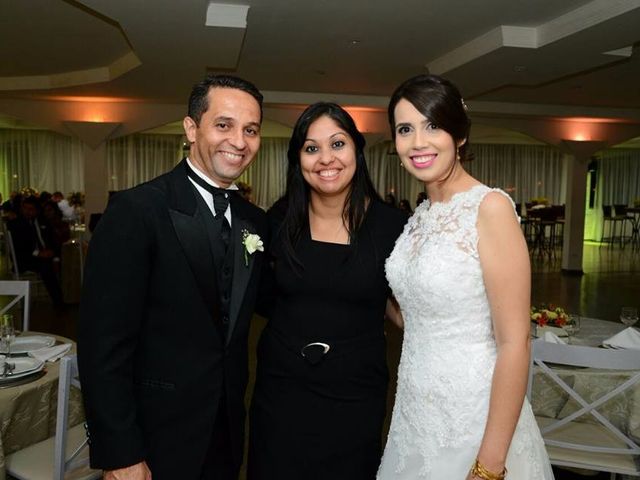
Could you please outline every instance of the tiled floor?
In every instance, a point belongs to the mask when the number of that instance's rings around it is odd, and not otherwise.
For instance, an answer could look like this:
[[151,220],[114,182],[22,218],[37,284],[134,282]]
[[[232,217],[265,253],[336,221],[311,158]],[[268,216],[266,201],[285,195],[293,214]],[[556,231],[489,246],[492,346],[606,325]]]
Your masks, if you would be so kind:
[[[584,276],[571,276],[562,274],[560,260],[532,258],[532,303],[549,302],[565,307],[567,311],[585,316],[599,318],[617,322],[621,306],[633,306],[640,307],[640,252],[594,244],[586,244],[583,264]],[[76,324],[78,316],[78,305],[71,305],[56,311],[45,298],[35,302],[32,311],[31,329],[36,331],[51,332],[72,338],[76,338]],[[400,354],[401,332],[389,325],[388,330],[388,357],[392,376],[391,385],[395,384],[394,376]],[[252,327],[250,342],[251,365],[255,366],[255,346],[265,321],[257,317]],[[586,477],[563,471],[557,471],[557,480],[585,479],[606,479],[609,475],[601,474],[597,476]],[[393,400],[393,389],[389,390],[389,413]]]

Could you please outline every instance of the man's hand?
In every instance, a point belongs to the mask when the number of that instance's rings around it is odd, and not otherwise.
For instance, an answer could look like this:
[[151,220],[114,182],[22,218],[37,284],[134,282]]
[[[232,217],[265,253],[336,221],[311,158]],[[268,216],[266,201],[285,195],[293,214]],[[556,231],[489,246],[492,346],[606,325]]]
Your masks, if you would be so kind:
[[52,258],[54,255],[54,254],[53,250],[49,249],[43,249],[39,251],[38,256],[38,257],[48,259],[48,258]]
[[152,478],[151,472],[145,462],[140,462],[140,463],[127,467],[115,470],[105,471],[104,472],[103,480],[151,480]]

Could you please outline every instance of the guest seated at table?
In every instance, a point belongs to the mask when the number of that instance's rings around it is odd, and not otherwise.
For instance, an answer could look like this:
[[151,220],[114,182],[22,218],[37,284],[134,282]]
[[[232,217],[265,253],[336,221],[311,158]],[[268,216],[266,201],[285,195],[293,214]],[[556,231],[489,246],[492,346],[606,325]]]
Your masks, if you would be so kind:
[[17,268],[19,272],[31,271],[39,273],[47,290],[55,305],[62,305],[62,293],[56,275],[57,263],[59,259],[54,250],[54,241],[52,235],[52,229],[46,224],[39,220],[39,203],[35,197],[31,196],[22,200],[20,214],[16,219],[9,221],[7,225],[12,237],[14,248],[16,254]]
[[67,222],[72,222],[76,220],[76,213],[74,208],[64,196],[60,191],[55,191],[52,196],[52,200],[56,202],[61,212],[62,212],[63,220]]
[[413,211],[409,202],[407,199],[404,199],[400,200],[399,205],[398,204],[399,209],[407,214],[407,216],[411,216],[413,213]]
[[2,215],[4,219],[8,221],[13,220],[19,215],[21,202],[22,202],[23,196],[19,193],[15,191],[11,191],[9,199],[2,203]]
[[418,206],[424,201],[428,199],[427,193],[424,191],[422,191],[417,194],[416,203],[416,207]]
[[42,216],[44,223],[48,224],[51,229],[52,247],[57,257],[59,257],[61,252],[62,245],[70,239],[70,228],[68,223],[63,221],[63,215],[56,201],[50,200],[43,205],[42,210]]

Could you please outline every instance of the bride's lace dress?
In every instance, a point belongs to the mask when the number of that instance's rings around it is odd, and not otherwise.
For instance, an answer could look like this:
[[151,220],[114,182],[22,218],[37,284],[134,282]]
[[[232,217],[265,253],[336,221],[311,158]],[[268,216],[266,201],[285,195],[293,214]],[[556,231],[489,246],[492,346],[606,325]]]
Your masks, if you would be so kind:
[[[387,277],[401,308],[404,319],[404,340],[398,374],[398,384],[389,436],[378,475],[378,479],[401,479],[464,480],[478,452],[487,419],[493,370],[496,358],[496,348],[477,247],[478,237],[476,226],[478,207],[486,194],[494,190],[481,184],[455,195],[449,202],[432,204],[427,200],[418,207],[406,226],[386,264]],[[547,480],[553,478],[547,455],[529,403],[526,398],[507,458],[508,480]]]

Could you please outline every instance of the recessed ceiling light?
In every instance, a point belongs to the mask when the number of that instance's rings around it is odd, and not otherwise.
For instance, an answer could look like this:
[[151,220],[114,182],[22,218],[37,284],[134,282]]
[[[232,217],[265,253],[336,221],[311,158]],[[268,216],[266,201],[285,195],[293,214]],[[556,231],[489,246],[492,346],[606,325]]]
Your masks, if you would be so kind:
[[352,40],[348,43],[352,46],[355,46],[361,43],[361,41],[356,39]]
[[213,27],[240,28],[246,28],[246,22],[249,6],[247,5],[232,5],[210,2],[207,8],[205,25]]

